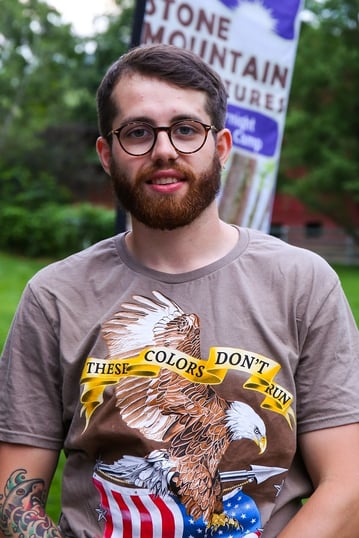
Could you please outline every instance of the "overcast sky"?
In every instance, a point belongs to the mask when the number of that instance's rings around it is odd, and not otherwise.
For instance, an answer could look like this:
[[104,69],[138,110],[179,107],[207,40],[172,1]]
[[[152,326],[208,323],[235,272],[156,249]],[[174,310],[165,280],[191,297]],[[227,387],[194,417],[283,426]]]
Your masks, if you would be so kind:
[[81,35],[91,35],[94,28],[93,23],[95,17],[111,11],[111,7],[113,7],[113,0],[46,0],[48,4],[53,6],[62,14],[64,21],[73,25],[76,32]]

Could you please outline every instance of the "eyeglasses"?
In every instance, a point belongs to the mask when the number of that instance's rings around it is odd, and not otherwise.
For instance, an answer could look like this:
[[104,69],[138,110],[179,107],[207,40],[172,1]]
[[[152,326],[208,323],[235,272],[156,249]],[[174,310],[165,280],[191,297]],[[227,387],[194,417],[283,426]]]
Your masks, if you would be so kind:
[[212,125],[209,125],[196,120],[186,119],[176,122],[169,126],[163,126],[155,127],[149,123],[138,121],[129,122],[116,129],[110,131],[107,136],[115,135],[124,151],[133,156],[141,156],[151,152],[156,142],[158,134],[161,130],[166,132],[172,145],[178,153],[189,154],[199,151],[204,145],[207,139],[210,130],[215,132],[219,131]]

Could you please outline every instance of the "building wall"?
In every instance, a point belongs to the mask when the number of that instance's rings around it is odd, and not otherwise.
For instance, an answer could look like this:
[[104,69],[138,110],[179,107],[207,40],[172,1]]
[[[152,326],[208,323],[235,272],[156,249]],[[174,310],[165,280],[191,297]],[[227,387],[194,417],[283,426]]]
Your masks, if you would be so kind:
[[277,193],[275,199],[273,208],[272,219],[271,234],[281,238],[289,243],[300,247],[307,248],[319,254],[332,263],[359,264],[359,248],[349,236],[330,219],[323,215],[311,212],[298,200],[288,195]]

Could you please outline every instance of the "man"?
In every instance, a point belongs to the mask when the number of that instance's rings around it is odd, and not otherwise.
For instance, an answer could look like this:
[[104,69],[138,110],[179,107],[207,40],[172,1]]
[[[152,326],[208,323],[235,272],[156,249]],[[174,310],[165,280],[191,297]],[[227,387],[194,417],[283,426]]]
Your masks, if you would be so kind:
[[[0,364],[0,458],[1,526],[4,536],[100,537],[259,536],[263,538],[359,537],[359,460],[358,331],[335,273],[317,256],[261,233],[232,226],[219,219],[216,201],[221,172],[231,150],[231,135],[225,127],[226,92],[218,76],[193,53],[163,44],[136,48],[119,59],[107,72],[98,91],[99,137],[96,148],[105,171],[111,176],[119,201],[131,215],[132,229],[44,269],[29,282],[14,319]],[[46,515],[44,504],[60,450],[64,448],[67,457],[63,479],[62,515],[58,525]]]

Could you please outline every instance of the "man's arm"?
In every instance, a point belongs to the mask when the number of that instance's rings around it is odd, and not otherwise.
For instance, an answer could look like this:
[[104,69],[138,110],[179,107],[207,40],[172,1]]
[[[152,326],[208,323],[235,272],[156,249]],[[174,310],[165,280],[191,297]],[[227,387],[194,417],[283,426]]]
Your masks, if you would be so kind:
[[351,424],[349,425],[319,430],[300,435],[299,440],[303,458],[313,483],[315,490],[313,494],[277,538],[359,538],[359,424]]
[[61,532],[44,511],[50,484],[57,465],[59,453],[56,451],[20,445],[0,443],[0,538],[7,537],[24,537],[61,538]]

